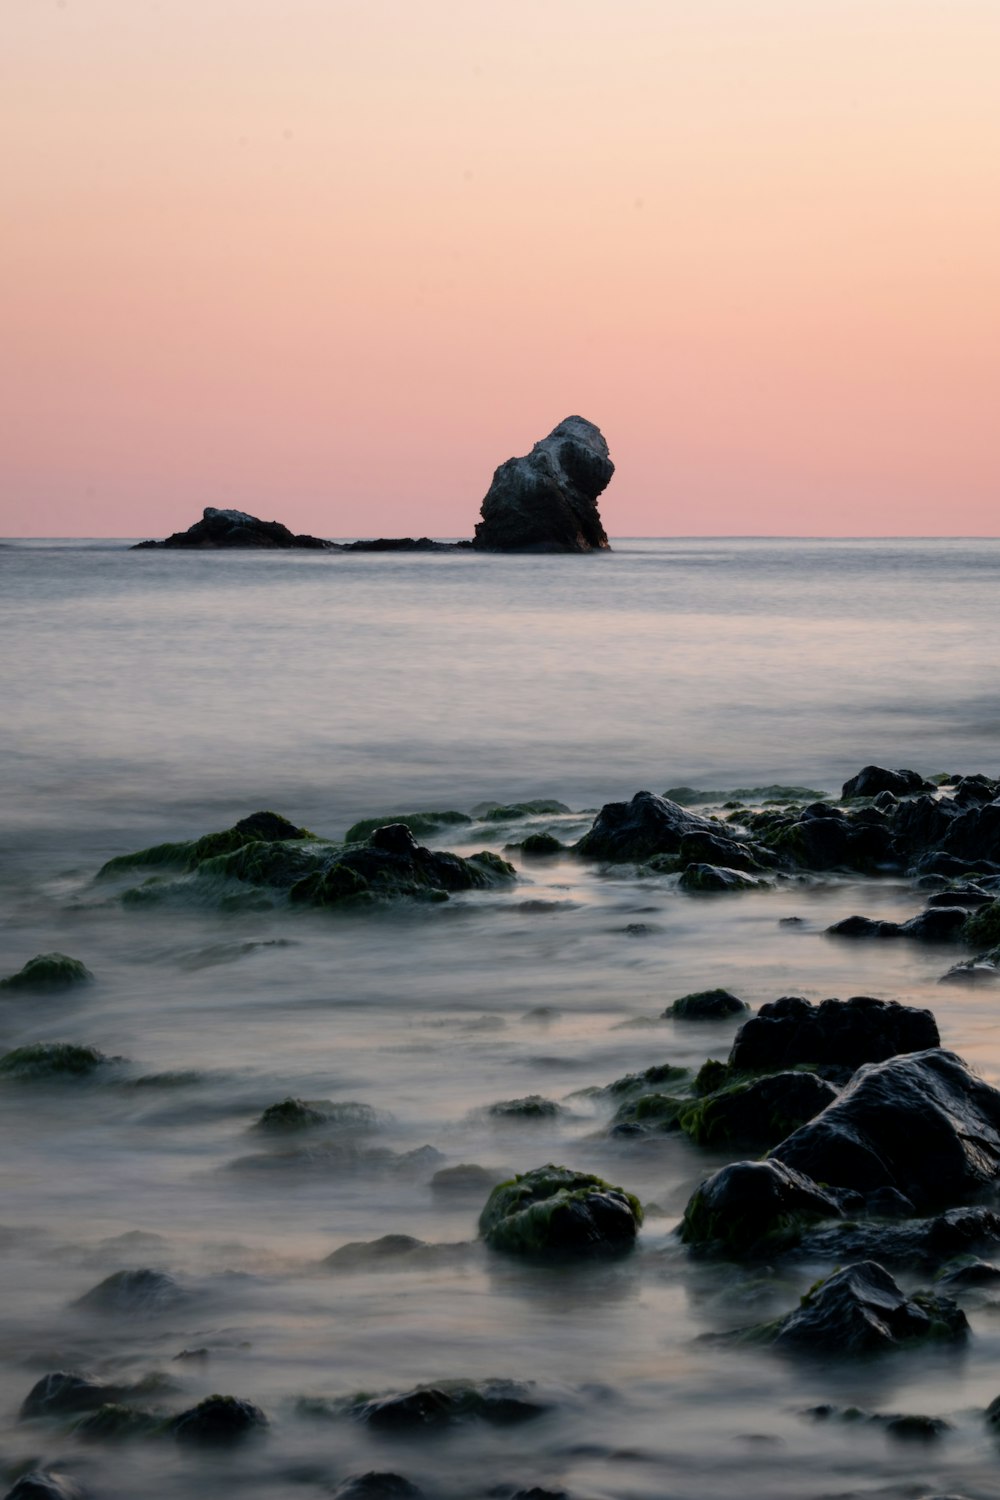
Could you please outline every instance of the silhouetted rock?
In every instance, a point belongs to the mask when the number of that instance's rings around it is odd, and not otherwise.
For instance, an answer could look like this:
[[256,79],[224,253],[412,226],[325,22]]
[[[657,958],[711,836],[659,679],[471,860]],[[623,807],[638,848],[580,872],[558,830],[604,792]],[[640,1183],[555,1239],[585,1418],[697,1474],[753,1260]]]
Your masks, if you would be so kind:
[[809,1224],[843,1215],[838,1198],[805,1174],[771,1158],[764,1161],[730,1163],[701,1183],[686,1206],[680,1230],[681,1241],[695,1248],[741,1257],[771,1254],[795,1243]]
[[139,543],[134,550],[155,548],[164,549],[288,549],[297,548],[319,550],[332,549],[333,543],[305,534],[293,534],[286,526],[276,521],[265,521],[239,510],[205,507],[201,520],[195,523],[186,531],[172,534],[162,541],[149,540]]
[[576,415],[564,420],[526,456],[509,459],[498,467],[481,508],[482,519],[475,529],[474,547],[480,551],[547,552],[586,552],[609,547],[596,502],[615,471],[604,439],[597,426]]
[[870,1260],[841,1268],[806,1294],[798,1308],[767,1331],[767,1340],[776,1346],[823,1354],[853,1355],[880,1352],[921,1341],[960,1342],[969,1332],[966,1316],[950,1298],[920,1293],[909,1299],[883,1267]]
[[865,1063],[881,1062],[902,1053],[921,1052],[941,1044],[934,1015],[929,1011],[867,996],[856,996],[845,1001],[829,999],[815,1005],[800,997],[786,997],[761,1006],[756,1016],[746,1021],[734,1039],[729,1059],[731,1073],[770,1071],[808,1064],[841,1066],[853,1070]]
[[642,861],[659,854],[678,855],[684,836],[698,831],[716,834],[718,826],[673,802],[644,790],[636,793],[630,801],[606,804],[601,809],[590,830],[580,839],[575,847],[577,853],[586,857],[614,861]]
[[343,1481],[333,1493],[333,1500],[423,1500],[423,1492],[408,1479],[392,1472],[369,1471],[363,1474],[351,1476]]
[[844,800],[857,797],[873,797],[885,791],[891,792],[896,796],[904,796],[933,789],[931,784],[927,782],[915,771],[902,769],[890,770],[870,764],[843,785],[842,796]]
[[0,981],[0,989],[21,989],[35,991],[63,989],[91,982],[94,977],[90,970],[79,960],[55,951],[37,955],[25,963],[21,970]]
[[33,1470],[21,1477],[7,1493],[3,1500],[84,1500],[86,1492],[75,1480],[64,1474],[50,1471]]
[[171,1429],[178,1442],[211,1446],[223,1446],[237,1441],[255,1431],[266,1429],[270,1423],[262,1410],[249,1400],[213,1394],[172,1420]]

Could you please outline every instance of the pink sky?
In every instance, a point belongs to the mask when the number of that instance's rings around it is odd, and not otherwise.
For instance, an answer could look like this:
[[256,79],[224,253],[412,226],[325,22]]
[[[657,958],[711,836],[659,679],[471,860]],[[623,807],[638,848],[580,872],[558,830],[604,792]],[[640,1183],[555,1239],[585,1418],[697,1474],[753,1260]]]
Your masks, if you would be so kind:
[[614,534],[997,534],[1000,509],[1000,3],[996,0],[160,0],[5,0],[0,17],[0,89],[4,98],[0,534],[157,536],[192,523],[205,504],[240,507],[322,535],[470,534],[494,466],[576,411],[602,426],[618,470],[601,508]]

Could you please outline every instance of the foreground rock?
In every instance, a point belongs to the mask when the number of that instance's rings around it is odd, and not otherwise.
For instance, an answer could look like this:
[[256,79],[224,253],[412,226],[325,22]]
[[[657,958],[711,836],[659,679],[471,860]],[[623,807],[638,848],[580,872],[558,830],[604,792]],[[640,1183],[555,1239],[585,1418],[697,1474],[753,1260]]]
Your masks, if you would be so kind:
[[293,534],[286,526],[276,521],[265,521],[239,510],[206,507],[200,520],[183,532],[174,533],[161,541],[150,540],[139,543],[133,550],[158,549],[301,549],[324,550],[332,548],[333,543],[305,534]]
[[878,1353],[927,1341],[952,1343],[964,1341],[970,1330],[964,1312],[949,1298],[919,1292],[908,1299],[885,1268],[869,1260],[839,1270],[804,1295],[800,1307],[776,1323],[752,1332],[750,1336],[782,1348],[820,1355],[858,1355]]
[[0,981],[0,989],[37,991],[66,989],[93,981],[94,976],[82,961],[57,952],[36,955],[25,963],[21,970]]
[[516,1177],[494,1188],[479,1219],[479,1232],[491,1248],[521,1255],[546,1257],[586,1256],[620,1252],[632,1248],[643,1216],[638,1199],[621,1188],[610,1185],[599,1177],[550,1164]]
[[666,799],[647,791],[638,791],[630,801],[606,804],[600,811],[590,831],[578,841],[575,852],[586,857],[611,861],[643,861],[660,854],[677,855],[685,835],[700,832],[716,836],[718,825]]
[[215,1394],[206,1398],[196,1406],[178,1415],[171,1423],[171,1430],[178,1443],[209,1446],[226,1446],[236,1442],[255,1432],[264,1431],[269,1425],[268,1418],[262,1410],[249,1400]]
[[467,857],[421,847],[404,823],[377,827],[364,841],[341,843],[322,839],[273,812],[263,811],[242,820],[232,828],[191,841],[164,844],[112,859],[99,870],[99,880],[137,872],[171,870],[189,879],[167,882],[156,876],[122,894],[126,904],[139,905],[174,897],[233,904],[226,886],[242,887],[247,901],[256,906],[268,892],[279,898],[316,906],[365,905],[406,896],[417,900],[446,901],[451,893],[513,883],[517,876],[511,865],[489,850]]
[[1000,1245],[1000,1215],[984,1206],[954,1208],[928,1218],[905,1217],[914,1212],[913,1206],[901,1194],[892,1199],[884,1192],[868,1196],[866,1208],[877,1217],[867,1220],[844,1220],[805,1230],[798,1242],[795,1253],[808,1260],[825,1260],[837,1263],[867,1259],[931,1272],[946,1285],[975,1285],[1000,1278],[975,1257],[982,1252],[995,1252]]
[[721,1168],[698,1187],[687,1205],[679,1231],[681,1240],[695,1249],[741,1258],[772,1254],[797,1243],[805,1226],[827,1219],[842,1217],[839,1198],[799,1171],[773,1159],[759,1162],[737,1162]]
[[561,423],[525,456],[509,459],[498,467],[481,508],[482,519],[475,529],[474,547],[480,551],[507,552],[588,552],[609,547],[596,502],[615,472],[604,437],[593,423],[574,415]]
[[1000,1093],[975,1075],[955,1054],[931,1049],[860,1068],[836,1102],[773,1149],[772,1159],[828,1185],[864,1193],[883,1188],[894,1188],[923,1212],[965,1202],[1000,1179]]
[[86,1500],[86,1492],[78,1482],[66,1474],[55,1471],[33,1470],[22,1476],[7,1493],[3,1500]]

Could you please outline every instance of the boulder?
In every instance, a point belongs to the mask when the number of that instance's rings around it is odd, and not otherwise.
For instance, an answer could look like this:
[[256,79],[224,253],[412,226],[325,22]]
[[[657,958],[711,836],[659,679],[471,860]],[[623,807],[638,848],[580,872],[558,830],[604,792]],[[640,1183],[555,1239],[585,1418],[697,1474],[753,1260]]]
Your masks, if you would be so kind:
[[[795,1250],[802,1258],[843,1264],[855,1260],[871,1260],[936,1272],[957,1259],[1000,1248],[1000,1214],[983,1206],[953,1208],[929,1218],[916,1218],[913,1204],[897,1194],[903,1213],[892,1214],[893,1223],[878,1217],[822,1225],[804,1232]],[[885,1190],[865,1194],[864,1211],[877,1216],[884,1213],[886,1202]]]
[[837,1101],[774,1148],[771,1158],[832,1187],[866,1192],[883,1187],[894,1187],[924,1212],[966,1201],[1000,1179],[1000,1093],[975,1075],[962,1060],[952,1053],[934,1049],[897,1057],[860,1068]]
[[565,1113],[559,1104],[540,1095],[529,1095],[518,1099],[499,1101],[487,1107],[487,1113],[490,1117],[506,1121],[535,1121],[555,1118]]
[[322,1127],[353,1131],[370,1131],[378,1126],[378,1113],[369,1105],[353,1101],[334,1102],[327,1100],[311,1101],[288,1097],[267,1107],[255,1123],[253,1129],[281,1134],[308,1130]]
[[855,1355],[878,1353],[924,1341],[959,1342],[968,1337],[969,1327],[964,1312],[949,1298],[920,1293],[908,1298],[885,1268],[870,1260],[843,1267],[811,1289],[803,1298],[800,1307],[767,1330],[767,1340],[776,1347],[816,1354]]
[[953,942],[963,937],[969,914],[965,907],[939,904],[929,907],[903,923],[874,919],[858,915],[852,915],[826,928],[828,935],[852,938],[907,938],[927,942]]
[[80,1413],[96,1409],[118,1395],[119,1390],[106,1382],[72,1372],[56,1371],[42,1376],[31,1389],[21,1405],[20,1414],[22,1419]]
[[86,1311],[131,1318],[156,1316],[177,1306],[184,1298],[185,1294],[175,1278],[165,1272],[148,1268],[116,1271],[75,1301],[72,1306]]
[[609,547],[596,502],[614,473],[606,442],[598,427],[577,415],[564,420],[526,456],[509,459],[498,467],[481,507],[482,520],[476,525],[473,545],[477,550],[497,552],[588,552]]
[[547,1405],[536,1398],[532,1385],[511,1380],[487,1380],[478,1383],[447,1382],[439,1386],[419,1386],[410,1391],[360,1402],[350,1408],[351,1415],[368,1426],[385,1432],[404,1432],[452,1426],[475,1418],[494,1425],[507,1426],[534,1419],[547,1410]]
[[550,1164],[518,1176],[494,1188],[479,1218],[479,1232],[491,1249],[527,1256],[543,1257],[586,1256],[620,1252],[632,1248],[643,1216],[638,1199],[623,1189],[611,1185],[597,1177]]
[[3,1500],[85,1500],[86,1491],[70,1476],[53,1471],[33,1470],[21,1476],[5,1496]]
[[206,507],[200,520],[183,532],[174,533],[161,541],[150,540],[139,543],[133,550],[160,549],[292,549],[328,550],[334,546],[331,542],[305,534],[293,534],[286,526],[276,521],[264,521],[240,510]]
[[643,861],[659,854],[678,855],[685,836],[694,832],[716,833],[717,825],[668,800],[647,791],[638,791],[629,802],[610,803],[602,807],[590,830],[576,844],[575,851],[584,857],[612,861]]
[[123,1059],[110,1057],[92,1046],[59,1042],[30,1044],[16,1048],[0,1057],[0,1078],[23,1081],[55,1081],[63,1079],[78,1079],[91,1076],[99,1070]]
[[39,991],[64,989],[91,982],[94,977],[90,970],[81,961],[58,952],[37,955],[25,963],[21,970],[0,981],[0,989]]
[[694,1248],[739,1257],[766,1256],[795,1244],[806,1227],[821,1220],[842,1216],[839,1198],[802,1173],[773,1158],[767,1160],[735,1162],[723,1167],[699,1185],[686,1207],[679,1232],[682,1241]]
[[349,1476],[333,1491],[333,1500],[423,1500],[423,1492],[414,1484],[403,1476],[387,1471],[369,1471],[364,1474]]
[[682,872],[678,883],[680,889],[690,892],[728,892],[753,889],[767,886],[769,882],[735,869],[708,864],[699,863],[688,865]]
[[675,1121],[680,1129],[698,1144],[713,1147],[773,1147],[801,1125],[814,1118],[837,1099],[839,1093],[832,1084],[812,1073],[793,1071],[777,1073],[732,1084],[701,1099],[683,1103]]
[[933,786],[913,770],[890,770],[869,764],[843,785],[841,796],[845,800],[860,797],[873,797],[887,790],[898,797],[931,790]]
[[899,1054],[922,1051],[939,1046],[940,1038],[932,1012],[866,996],[857,996],[844,1001],[829,998],[816,1005],[798,997],[786,997],[761,1006],[756,1016],[746,1021],[735,1037],[728,1061],[731,1073],[770,1071],[804,1065],[835,1065],[853,1070],[865,1063],[880,1062]]

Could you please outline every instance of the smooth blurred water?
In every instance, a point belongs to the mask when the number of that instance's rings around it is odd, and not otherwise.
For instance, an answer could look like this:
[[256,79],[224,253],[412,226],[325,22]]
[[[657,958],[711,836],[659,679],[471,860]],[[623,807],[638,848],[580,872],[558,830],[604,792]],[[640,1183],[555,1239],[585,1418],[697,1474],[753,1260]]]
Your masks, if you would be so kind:
[[[683,896],[673,882],[560,861],[521,866],[516,889],[368,916],[123,907],[91,879],[104,859],[158,838],[198,835],[263,806],[336,836],[359,816],[527,796],[560,797],[582,816],[535,821],[574,837],[601,801],[683,782],[715,788],[784,780],[833,789],[866,762],[998,773],[997,600],[1000,542],[641,541],[589,558],[134,553],[103,543],[0,548],[3,714],[0,720],[0,975],[53,947],[86,960],[98,982],[76,995],[0,1000],[0,1051],[34,1040],[87,1041],[124,1060],[99,1083],[1,1088],[0,1465],[63,1462],[103,1497],[320,1496],[350,1472],[395,1469],[449,1500],[539,1484],[585,1496],[660,1497],[997,1496],[997,1451],[978,1414],[1000,1387],[998,1305],[970,1308],[975,1337],[965,1356],[918,1355],[837,1370],[716,1346],[703,1336],[786,1310],[823,1266],[752,1274],[690,1265],[670,1235],[693,1185],[723,1159],[669,1135],[653,1143],[605,1138],[608,1108],[579,1091],[666,1059],[690,1067],[727,1050],[732,1030],[658,1020],[670,998],[721,983],[749,1000],[872,993],[931,1005],[947,1042],[997,1082],[1000,1056],[995,997],[937,985],[949,954],[902,944],[835,945],[822,928],[854,910],[909,916],[919,903],[905,882],[841,882],[715,899]],[[652,1204],[637,1252],[621,1264],[551,1272],[502,1261],[474,1242],[482,1195],[445,1197],[428,1186],[435,1167],[465,1162],[522,1171],[550,1159],[602,1173]],[[172,1410],[217,1389],[256,1400],[273,1419],[265,1440],[227,1454],[184,1454],[167,1439],[108,1448],[15,1420],[20,1400],[41,1372],[60,1367],[134,1377],[156,1369],[179,1381]],[[345,1419],[304,1418],[296,1399],[487,1375],[537,1381],[553,1410],[530,1425],[388,1441]],[[351,1150],[267,1167],[254,1118],[285,1094],[369,1103],[381,1116],[371,1135],[337,1139]],[[191,1300],[150,1323],[87,1319],[68,1304],[112,1270],[152,1264],[178,1276]],[[460,1248],[414,1270],[336,1275],[321,1265],[333,1248],[393,1231]],[[955,1429],[929,1447],[891,1440],[881,1429],[806,1420],[801,1410],[819,1401],[947,1416]],[[489,1119],[484,1106],[532,1092],[563,1102],[560,1119],[515,1127]],[[438,839],[447,848],[500,847],[521,825]],[[210,1350],[206,1365],[173,1362],[193,1346]],[[434,1150],[408,1161],[362,1154]]]

